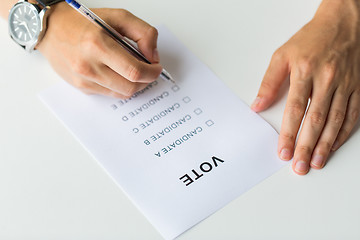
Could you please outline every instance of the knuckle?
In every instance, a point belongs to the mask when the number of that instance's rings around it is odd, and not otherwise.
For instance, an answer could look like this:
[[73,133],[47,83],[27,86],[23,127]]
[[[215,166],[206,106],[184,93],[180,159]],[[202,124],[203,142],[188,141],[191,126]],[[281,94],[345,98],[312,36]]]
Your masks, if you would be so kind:
[[329,117],[329,122],[333,123],[337,125],[341,125],[345,118],[345,112],[340,110],[336,110],[330,114]]
[[104,39],[102,38],[103,34],[102,34],[97,31],[89,31],[89,32],[85,34],[81,42],[81,47],[86,53],[96,52],[96,54],[103,53],[105,49],[104,46]]
[[272,61],[277,61],[275,62],[282,61],[285,57],[285,51],[284,53],[283,48],[279,48],[273,53],[272,57]]
[[359,109],[355,108],[351,110],[350,111],[350,119],[352,122],[356,122],[358,120],[360,112],[359,113]]
[[158,31],[155,27],[149,26],[149,29],[147,30],[147,34],[152,37],[157,37],[158,35]]
[[351,130],[350,130],[346,128],[342,128],[339,133],[338,135],[338,139],[344,140],[345,139],[350,135]]
[[129,84],[129,85],[126,90],[124,94],[125,99],[126,98],[130,98],[131,97],[137,92],[138,88],[137,84],[132,83],[134,84]]
[[137,81],[141,80],[143,75],[142,70],[140,65],[136,65],[130,64],[127,71],[127,75],[126,73],[128,79],[133,82],[137,82]]
[[283,132],[285,133],[281,133],[281,137],[284,138],[288,143],[288,141],[293,142],[295,141],[296,136],[293,134],[289,132]]
[[287,114],[293,119],[297,119],[303,116],[304,112],[304,108],[302,103],[298,101],[293,101],[287,108]]
[[125,9],[118,9],[119,11],[119,15],[124,18],[126,18],[132,16],[132,13]]
[[317,152],[322,155],[327,155],[330,151],[333,145],[334,144],[332,144],[328,141],[322,141],[318,143],[318,147]]
[[357,88],[354,92],[354,93],[356,97],[360,97],[360,87],[358,90]]
[[312,153],[312,148],[308,147],[310,146],[303,145],[299,145],[301,146],[297,146],[297,150],[300,152],[304,153],[308,155],[311,155]]
[[73,71],[78,75],[91,78],[95,77],[95,73],[91,66],[90,65],[86,60],[78,60],[74,62],[72,66],[73,67]]
[[309,78],[312,74],[314,69],[314,63],[311,59],[307,57],[304,57],[300,59],[297,64],[298,65],[298,69],[301,77],[305,79]]
[[323,68],[322,70],[323,80],[323,84],[325,84],[325,86],[329,86],[334,82],[337,69],[337,66],[333,63],[326,63]]
[[340,86],[337,88],[335,93],[340,97],[343,99],[345,99],[349,100],[349,99],[351,95],[351,91],[347,86],[341,85],[343,86]]
[[269,80],[264,79],[261,84],[261,87],[267,90],[272,90],[273,89],[273,85],[272,85],[270,81],[269,83]]
[[309,114],[308,112],[308,117],[310,121],[310,123],[314,126],[318,126],[323,125],[325,121],[325,117],[323,113],[319,112],[310,112]]

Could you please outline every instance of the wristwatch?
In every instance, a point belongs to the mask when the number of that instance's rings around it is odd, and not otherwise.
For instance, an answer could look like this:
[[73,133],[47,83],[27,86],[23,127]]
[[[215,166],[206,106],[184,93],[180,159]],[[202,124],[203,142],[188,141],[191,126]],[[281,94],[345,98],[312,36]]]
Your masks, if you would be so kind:
[[47,17],[50,11],[50,6],[59,2],[61,2],[64,0],[36,0],[38,4],[33,4],[25,0],[20,0],[14,5],[10,11],[8,21],[9,29],[9,33],[12,39],[19,45],[29,52],[32,52],[36,46],[40,41],[43,37],[46,31],[47,23]]

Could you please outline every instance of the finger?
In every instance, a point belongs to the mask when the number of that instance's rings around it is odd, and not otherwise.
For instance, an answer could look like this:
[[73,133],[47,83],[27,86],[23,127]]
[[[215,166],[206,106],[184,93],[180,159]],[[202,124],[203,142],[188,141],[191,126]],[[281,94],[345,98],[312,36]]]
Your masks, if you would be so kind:
[[111,97],[116,98],[124,99],[128,98],[128,97],[113,91],[98,84],[94,82],[86,81],[88,80],[82,80],[88,82],[86,85],[86,88],[81,89],[85,94],[94,95],[92,94],[97,94]]
[[104,65],[100,70],[96,79],[93,79],[93,81],[101,86],[102,86],[125,97],[125,98],[129,98],[135,93],[146,87],[148,85],[145,83],[139,83],[131,82],[126,79],[112,70],[112,69]]
[[279,157],[283,160],[288,160],[292,159],[293,155],[296,138],[298,132],[306,109],[311,92],[312,86],[310,80],[303,80],[302,77],[295,69],[290,76],[290,87],[287,101],[284,112],[280,133],[278,145],[278,151]]
[[259,112],[269,107],[274,101],[282,84],[288,76],[289,74],[288,61],[285,56],[282,52],[282,50],[277,50],[273,55],[268,68],[265,74],[259,90],[257,97],[251,106],[252,110]]
[[360,89],[358,89],[352,93],[350,97],[346,114],[344,122],[334,143],[331,150],[335,151],[340,148],[341,145],[346,141],[357,122],[359,118],[360,110]]
[[134,57],[111,38],[104,38],[105,46],[104,54],[100,55],[100,59],[103,63],[122,76],[132,82],[145,83],[149,83],[155,81],[159,76],[162,70],[162,66],[158,64],[148,64],[144,62],[138,60]]
[[313,88],[313,96],[304,120],[302,128],[300,132],[297,144],[294,155],[293,168],[296,174],[302,175],[306,174],[309,170],[310,162],[313,151],[316,144],[324,127],[326,121],[330,106],[333,93],[329,91],[325,88],[321,86],[317,86]]
[[155,63],[159,63],[160,60],[157,48],[158,31],[153,27],[144,21],[125,10],[121,9],[116,10],[112,11],[112,16],[108,18],[108,22],[123,35],[129,38],[137,43],[140,50],[150,62]]
[[311,167],[314,168],[319,169],[323,168],[329,155],[331,148],[333,145],[341,127],[343,124],[346,112],[349,96],[345,93],[344,93],[339,90],[337,90],[334,95],[326,122],[325,126],[317,143],[312,155],[311,162]]

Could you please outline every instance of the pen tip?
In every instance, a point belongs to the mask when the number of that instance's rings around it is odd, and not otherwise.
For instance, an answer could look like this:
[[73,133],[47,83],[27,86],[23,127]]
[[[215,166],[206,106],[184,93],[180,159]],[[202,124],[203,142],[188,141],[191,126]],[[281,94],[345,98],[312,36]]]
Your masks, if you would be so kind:
[[169,74],[168,73],[168,78],[169,76],[168,80],[175,84],[175,81],[173,77]]
[[174,78],[164,69],[163,70],[161,74],[162,77],[166,80],[170,81],[175,84]]

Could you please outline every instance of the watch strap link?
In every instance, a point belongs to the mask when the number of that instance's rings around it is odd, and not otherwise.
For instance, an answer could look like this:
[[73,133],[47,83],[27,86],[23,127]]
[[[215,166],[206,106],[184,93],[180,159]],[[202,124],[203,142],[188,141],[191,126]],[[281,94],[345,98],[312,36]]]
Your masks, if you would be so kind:
[[37,2],[43,6],[43,7],[50,6],[57,3],[64,1],[65,0],[37,0]]

